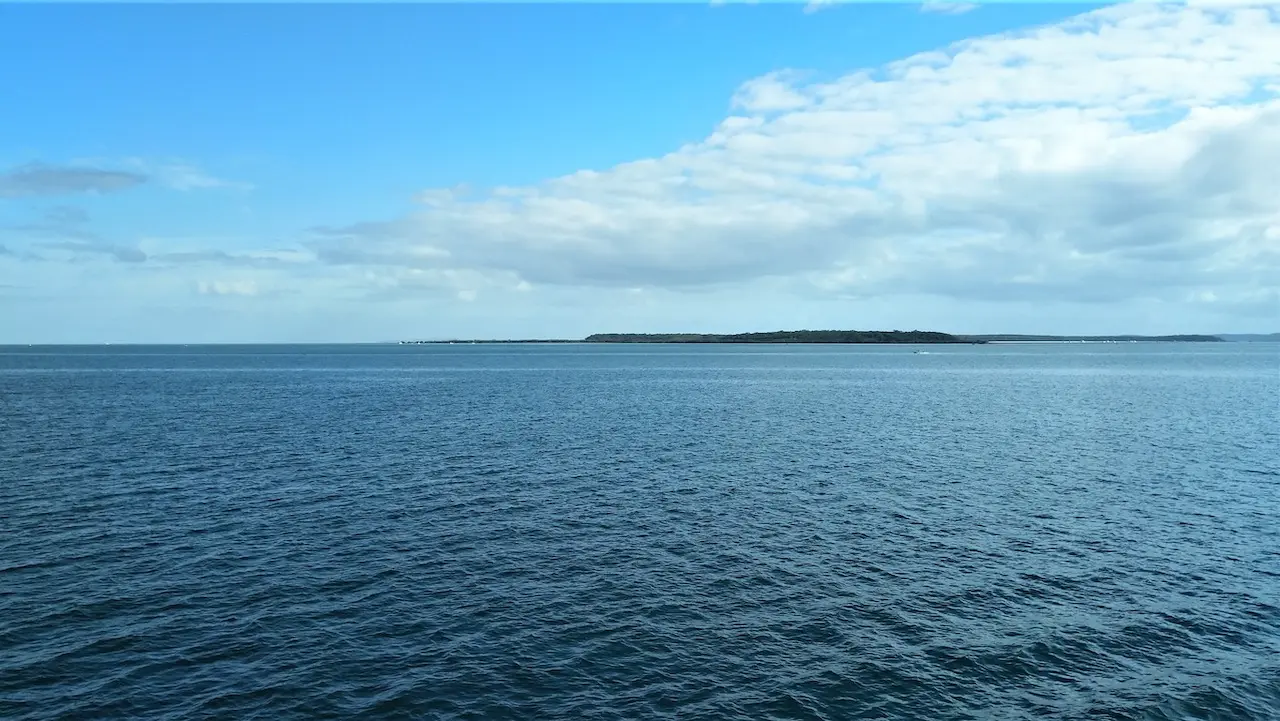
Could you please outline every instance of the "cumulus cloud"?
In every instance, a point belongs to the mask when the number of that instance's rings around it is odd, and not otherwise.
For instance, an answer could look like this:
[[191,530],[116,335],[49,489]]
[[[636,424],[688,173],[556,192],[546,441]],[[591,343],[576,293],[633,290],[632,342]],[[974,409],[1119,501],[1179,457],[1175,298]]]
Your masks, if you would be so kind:
[[794,72],[777,71],[745,82],[738,90],[733,99],[733,105],[746,110],[763,112],[791,110],[802,108],[809,104],[808,98],[795,89],[804,76]]
[[[438,299],[476,307],[522,295],[531,303],[571,288],[611,289],[618,298],[633,289],[728,292],[752,283],[793,297],[870,299],[890,296],[943,296],[981,303],[1150,303],[1274,315],[1280,302],[1280,13],[1275,7],[1120,4],[1053,25],[974,39],[878,67],[822,78],[797,70],[782,70],[743,82],[738,91],[726,99],[728,115],[701,140],[662,155],[524,186],[424,189],[417,212],[342,226],[313,228],[295,250],[238,250],[145,242],[136,247],[111,244],[88,231],[83,211],[63,206],[17,232],[41,241],[33,247],[133,262],[146,261],[202,295],[267,297],[281,288],[311,288],[315,298]],[[179,188],[219,187],[221,181],[183,163],[123,165],[158,184]]]
[[691,287],[783,276],[821,292],[855,297],[911,292],[980,299],[1095,301],[1213,296],[1218,303],[1266,299],[1279,279],[1280,191],[1280,11],[1273,7],[1201,7],[1124,4],[1089,13],[1059,24],[971,40],[826,81],[787,70],[747,81],[732,99],[733,113],[704,139],[662,156],[481,194],[439,190],[424,194],[422,212],[403,218],[317,230],[308,245],[322,262],[343,265],[494,274],[519,284]]
[[41,163],[29,163],[0,174],[0,198],[13,198],[66,195],[80,193],[106,193],[124,190],[144,183],[148,178],[144,174],[91,167],[50,165]]

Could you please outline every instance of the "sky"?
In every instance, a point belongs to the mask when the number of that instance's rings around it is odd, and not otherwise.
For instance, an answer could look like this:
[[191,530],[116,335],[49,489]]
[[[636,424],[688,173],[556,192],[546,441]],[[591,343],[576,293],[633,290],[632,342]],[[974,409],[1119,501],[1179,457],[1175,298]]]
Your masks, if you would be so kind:
[[850,4],[831,3],[224,5],[0,4],[0,343],[354,342],[454,338],[574,338],[597,332],[738,332],[786,329],[917,329],[967,333],[1222,333],[1280,331],[1280,4]]

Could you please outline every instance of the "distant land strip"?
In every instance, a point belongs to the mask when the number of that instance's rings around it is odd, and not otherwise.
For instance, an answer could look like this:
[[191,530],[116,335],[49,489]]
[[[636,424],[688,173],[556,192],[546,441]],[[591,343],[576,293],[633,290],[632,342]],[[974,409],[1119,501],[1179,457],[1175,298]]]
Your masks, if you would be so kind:
[[889,344],[906,343],[913,344],[936,343],[981,343],[985,341],[934,331],[897,331],[807,330],[730,334],[596,334],[586,337],[585,342],[608,343],[814,343],[839,344]]
[[1225,342],[1222,337],[1211,335],[1175,335],[1153,336],[1129,335],[1101,336],[1065,336],[1005,334],[1003,335],[977,335],[964,337],[985,342]]
[[1064,336],[1007,334],[985,335],[957,335],[933,331],[917,331],[798,330],[728,334],[680,333],[605,333],[590,335],[580,340],[559,339],[529,340],[435,340],[399,341],[405,345],[458,343],[463,344],[488,343],[669,343],[692,344],[808,343],[825,344],[976,344],[999,343],[1106,342],[1224,342],[1222,337],[1210,335],[1176,335],[1154,336],[1126,335],[1102,336]]

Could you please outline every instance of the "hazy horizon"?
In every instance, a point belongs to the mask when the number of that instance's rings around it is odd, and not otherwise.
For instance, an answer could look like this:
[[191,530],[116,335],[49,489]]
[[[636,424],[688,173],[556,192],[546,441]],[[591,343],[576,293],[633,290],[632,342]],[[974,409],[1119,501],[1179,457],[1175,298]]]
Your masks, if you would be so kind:
[[[55,347],[94,346],[193,346],[242,345],[251,346],[324,345],[374,345],[407,342],[417,343],[482,342],[487,343],[548,341],[569,343],[582,342],[591,334],[578,337],[559,337],[555,336],[531,337],[438,336],[434,337],[414,336],[357,341],[345,340],[277,341],[251,340],[187,341],[178,340],[159,342],[133,341],[68,342],[56,343],[0,343],[0,347],[18,347],[41,346]],[[1146,337],[1181,336],[1215,336],[1230,341],[1230,337],[1251,336],[1263,337],[1267,336],[1280,337],[1280,332],[1262,333],[1229,333],[1183,332],[1163,334],[1107,333],[954,333],[945,330],[941,332],[964,337],[1006,336],[1051,336],[1064,338],[1083,337],[1109,337],[1132,336]],[[772,329],[772,331],[743,331],[743,333],[802,330],[862,330],[879,331],[896,329]],[[678,335],[685,331],[655,331],[660,335]],[[632,334],[628,331],[599,331],[600,334],[611,333]],[[902,330],[931,331],[923,328]],[[712,333],[716,335],[732,335],[729,333]],[[851,344],[856,345],[876,345],[872,344]]]

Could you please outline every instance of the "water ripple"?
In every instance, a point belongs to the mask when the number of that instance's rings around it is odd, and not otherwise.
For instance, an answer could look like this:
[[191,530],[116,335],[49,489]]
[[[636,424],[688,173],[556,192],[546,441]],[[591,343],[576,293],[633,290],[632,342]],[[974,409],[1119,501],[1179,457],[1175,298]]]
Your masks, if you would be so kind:
[[0,468],[0,718],[50,718],[1081,719],[1280,719],[1280,487],[1277,353],[1260,345],[1227,348],[941,349],[924,362],[900,349],[712,349],[353,348],[12,351],[0,353],[0,437],[10,462]]

